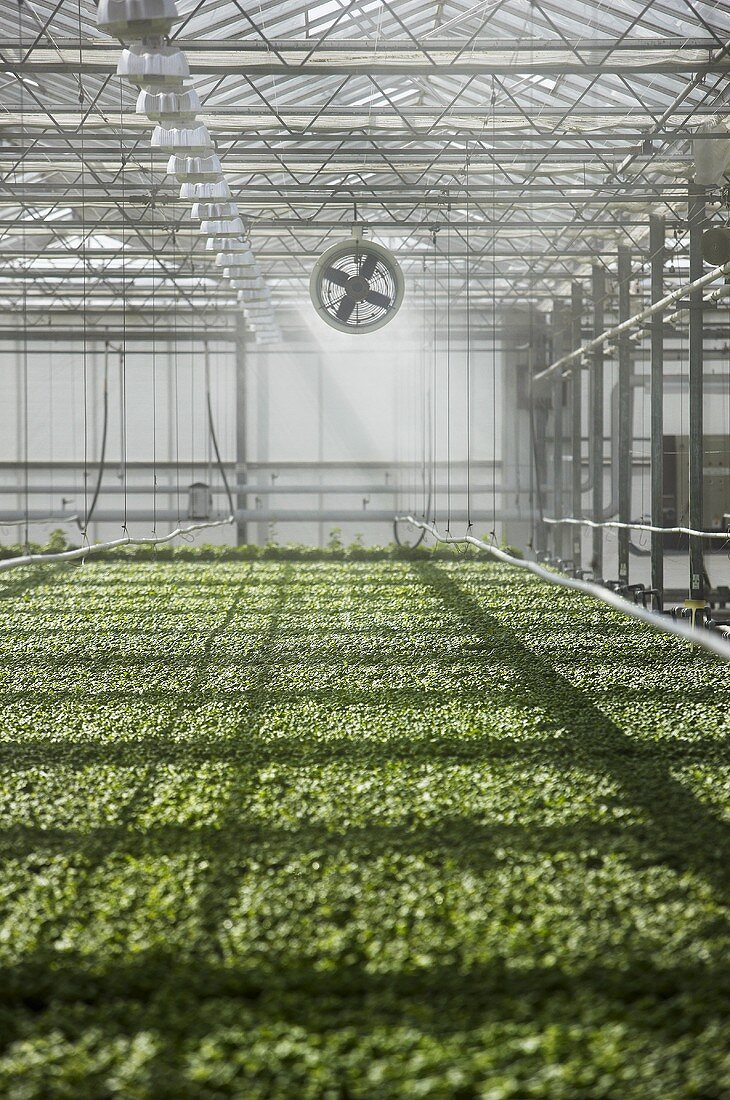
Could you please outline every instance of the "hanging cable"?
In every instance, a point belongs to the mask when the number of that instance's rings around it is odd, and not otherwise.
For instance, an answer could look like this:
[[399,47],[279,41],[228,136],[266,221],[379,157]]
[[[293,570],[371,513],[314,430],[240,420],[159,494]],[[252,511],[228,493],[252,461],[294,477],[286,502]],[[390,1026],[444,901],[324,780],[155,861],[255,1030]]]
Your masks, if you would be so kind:
[[[126,242],[124,236],[124,225],[122,225],[121,269],[122,275],[122,346],[119,359],[119,396],[120,418],[120,476],[123,493],[123,515],[122,530],[128,536],[128,489],[127,466],[127,385],[126,368],[127,346],[127,290],[126,267]],[[119,82],[120,153],[121,210],[126,211],[126,153],[124,123],[124,105],[123,84],[121,76]]]
[[[497,395],[497,366],[496,343],[497,338],[496,311],[497,300],[496,294],[496,162],[493,158],[493,178],[491,211],[492,215],[492,238],[491,245],[492,257],[492,315],[491,319],[492,351],[492,529],[490,533],[493,540],[496,541],[496,468],[497,442],[497,417],[496,413]],[[494,156],[496,136],[496,93],[494,79],[492,76],[491,104],[492,114],[492,151]]]
[[175,273],[175,281],[173,287],[173,384],[174,396],[174,445],[176,514],[176,522],[180,527],[181,519],[180,462],[179,439],[180,435],[179,416],[179,360],[178,327],[179,298],[178,285],[179,271],[177,251],[177,231],[173,228],[172,235],[173,269]]
[[438,449],[437,426],[438,387],[437,352],[437,293],[438,289],[437,268],[437,255],[436,242],[438,229],[434,229],[432,233],[433,255],[433,288],[432,311],[432,355],[431,359],[432,377],[431,387],[432,401],[431,405],[432,479],[433,504],[432,515],[432,522],[437,526],[438,474],[437,457]]
[[229,514],[228,521],[232,522],[235,518],[235,507],[232,494],[222,460],[217,438],[212,408],[210,378],[210,369],[208,344],[206,341],[204,348],[205,383],[209,433],[215,454],[218,467],[226,493],[229,507]]
[[[79,39],[79,61],[78,98],[80,119],[78,128],[81,172],[80,183],[81,205],[81,242],[80,249],[82,269],[82,366],[83,390],[83,515],[88,516],[88,480],[89,476],[88,463],[89,418],[88,413],[88,340],[87,327],[88,321],[87,270],[86,189],[85,134],[85,93],[81,74],[83,70],[83,45],[81,0],[77,2],[77,27]],[[87,535],[85,522],[82,529],[84,540]]]
[[158,320],[157,313],[156,287],[157,281],[157,247],[156,232],[155,183],[153,169],[153,151],[150,147],[151,229],[151,240],[152,244],[151,267],[152,331],[151,335],[152,375],[152,484],[153,493],[152,510],[153,514],[152,527],[152,534],[156,535],[157,521],[157,365],[157,345],[156,341]]
[[447,490],[447,510],[446,533],[450,534],[451,514],[451,243],[450,213],[451,205],[449,200],[447,207],[447,290],[446,313],[446,468]]
[[467,140],[465,173],[466,191],[466,332],[466,460],[467,533],[470,533],[472,527],[471,494],[471,277],[470,259],[471,255],[470,218],[470,165],[469,146]]
[[90,506],[84,514],[83,522],[79,523],[84,539],[87,539],[88,526],[92,519],[101,490],[104,472],[108,432],[109,408],[109,387],[108,383],[109,373],[110,344],[108,340],[105,342],[104,357],[103,390],[103,411],[102,434],[99,463],[95,487]]
[[[28,269],[25,209],[22,199],[19,205],[19,216],[22,222],[21,229],[21,246],[23,273],[22,288],[22,310],[23,328],[22,351],[23,404],[23,454],[24,476],[24,548],[29,549],[29,383],[28,344]],[[21,139],[25,145],[25,123],[24,82],[21,77],[19,94],[20,100],[20,119]],[[23,0],[18,0],[18,34],[20,54],[22,56],[24,47]],[[16,165],[15,176],[16,188],[20,189]]]

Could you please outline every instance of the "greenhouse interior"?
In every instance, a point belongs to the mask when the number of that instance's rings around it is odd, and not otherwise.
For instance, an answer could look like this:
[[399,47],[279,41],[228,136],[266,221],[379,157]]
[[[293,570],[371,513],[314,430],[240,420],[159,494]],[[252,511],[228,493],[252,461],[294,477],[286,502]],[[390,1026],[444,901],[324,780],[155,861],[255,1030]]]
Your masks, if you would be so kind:
[[0,1097],[16,1100],[730,1100],[730,9],[726,0],[322,0],[4,0],[0,5],[0,623]]

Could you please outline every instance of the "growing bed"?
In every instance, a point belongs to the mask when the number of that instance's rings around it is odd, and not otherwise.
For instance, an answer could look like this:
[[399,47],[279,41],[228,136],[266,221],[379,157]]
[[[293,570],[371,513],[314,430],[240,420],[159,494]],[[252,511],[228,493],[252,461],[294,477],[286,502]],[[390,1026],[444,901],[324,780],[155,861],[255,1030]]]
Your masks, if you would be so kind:
[[376,1098],[717,1100],[730,1096],[730,981],[727,910],[730,862],[727,742],[730,683],[725,665],[585,600],[488,563],[426,561],[97,564],[3,578],[0,822],[0,1096],[11,1098]]

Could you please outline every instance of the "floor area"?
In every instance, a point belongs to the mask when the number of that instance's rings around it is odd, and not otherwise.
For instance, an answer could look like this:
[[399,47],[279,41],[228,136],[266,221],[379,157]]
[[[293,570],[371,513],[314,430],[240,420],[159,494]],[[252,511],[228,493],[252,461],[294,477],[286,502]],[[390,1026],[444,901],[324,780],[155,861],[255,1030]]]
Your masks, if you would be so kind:
[[730,1095],[730,970],[727,953],[730,870],[730,673],[720,662],[584,599],[496,565],[458,561],[452,562],[93,564],[2,578],[0,689],[0,1095],[10,1098],[376,1098],[427,1097],[496,1100],[719,1100]]

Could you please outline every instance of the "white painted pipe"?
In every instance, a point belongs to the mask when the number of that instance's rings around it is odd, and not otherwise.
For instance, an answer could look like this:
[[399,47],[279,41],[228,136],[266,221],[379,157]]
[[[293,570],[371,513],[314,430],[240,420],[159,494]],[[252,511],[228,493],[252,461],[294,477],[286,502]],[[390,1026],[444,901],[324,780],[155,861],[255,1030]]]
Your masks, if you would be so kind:
[[625,615],[643,622],[656,630],[679,637],[720,657],[730,663],[730,645],[713,636],[709,631],[696,629],[631,603],[618,594],[593,583],[572,578],[547,570],[535,562],[516,558],[495,546],[470,535],[458,537],[441,535],[432,524],[418,520],[410,515],[394,517],[426,532],[440,542],[451,544],[469,544],[485,551],[501,562],[529,572],[551,585],[579,592],[597,599]]

